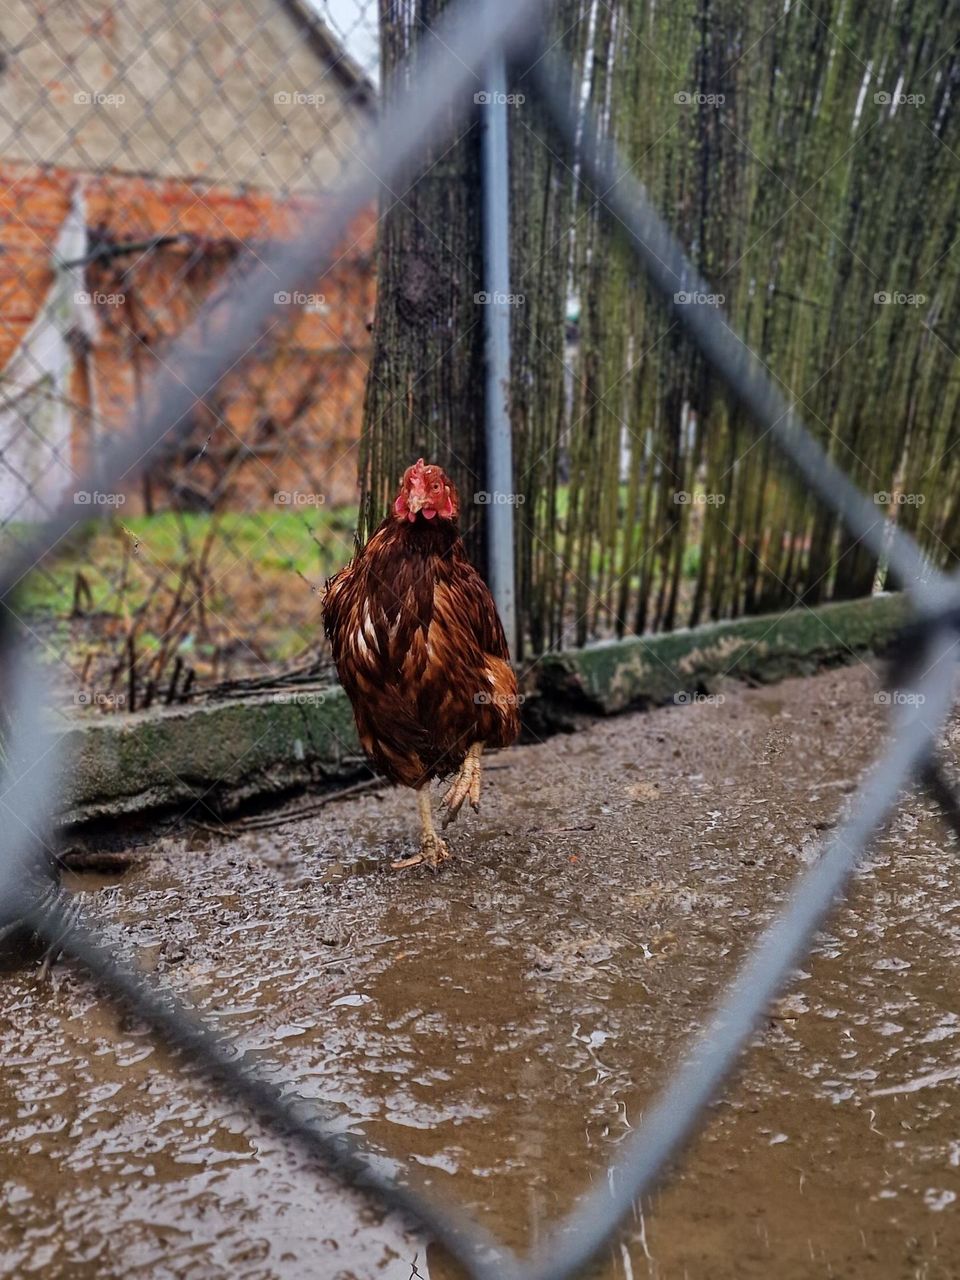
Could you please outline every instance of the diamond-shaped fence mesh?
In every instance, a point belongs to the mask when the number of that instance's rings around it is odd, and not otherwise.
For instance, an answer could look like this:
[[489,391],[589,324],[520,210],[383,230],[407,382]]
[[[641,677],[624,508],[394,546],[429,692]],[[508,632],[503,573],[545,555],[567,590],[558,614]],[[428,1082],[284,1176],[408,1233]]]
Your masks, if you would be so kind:
[[[393,181],[437,134],[437,122],[465,91],[493,49],[518,45],[534,4],[493,0],[487,5],[454,9],[411,80],[417,86],[376,125],[359,161],[345,165],[338,191],[308,198],[291,186],[280,208],[258,193],[254,212],[242,197],[245,254],[210,230],[209,205],[228,226],[241,215],[206,192],[196,230],[187,232],[189,198],[177,186],[140,187],[122,232],[91,241],[89,207],[108,225],[122,202],[115,186],[73,181],[61,191],[54,170],[35,172],[23,189],[46,192],[54,212],[35,220],[52,249],[39,255],[36,231],[11,207],[11,219],[24,235],[10,288],[31,278],[38,302],[18,330],[14,312],[3,436],[10,507],[0,594],[4,599],[30,570],[33,592],[67,593],[70,623],[96,615],[98,590],[127,597],[121,617],[132,662],[161,554],[136,522],[170,503],[173,551],[183,557],[184,592],[196,589],[210,569],[217,540],[240,549],[242,538],[270,537],[283,555],[282,525],[274,524],[284,472],[286,444],[299,420],[279,432],[267,429],[294,401],[316,407],[325,396],[306,372],[328,327],[346,347],[349,324],[336,325],[320,305],[290,322],[291,298],[314,286],[325,297],[368,228],[362,223],[379,181]],[[709,364],[825,506],[888,562],[899,583],[912,589],[919,619],[905,642],[899,687],[912,690],[885,755],[853,799],[850,810],[741,967],[697,1041],[623,1147],[619,1161],[527,1262],[521,1262],[476,1224],[371,1161],[362,1141],[329,1131],[315,1114],[246,1063],[170,995],[122,966],[91,930],[70,918],[57,894],[35,888],[59,775],[40,712],[40,688],[9,648],[13,629],[7,614],[2,667],[6,719],[5,833],[0,888],[5,917],[16,916],[87,966],[105,990],[124,1001],[219,1085],[377,1202],[412,1215],[453,1253],[471,1276],[552,1280],[580,1273],[676,1154],[734,1064],[766,1004],[799,961],[870,839],[913,777],[921,779],[955,826],[959,806],[934,754],[952,699],[959,601],[956,585],[928,568],[913,541],[899,530],[877,532],[870,503],[822,453],[758,361],[712,308],[677,307],[677,318]],[[659,293],[670,299],[680,279],[707,289],[616,153],[591,143],[597,131],[570,118],[571,70],[545,51],[536,58],[533,82],[571,152],[578,147],[580,173],[618,222],[631,250]],[[61,575],[57,544],[75,524],[72,484],[90,506],[123,493],[120,551],[99,584]],[[103,309],[127,304],[75,301],[73,293],[124,291],[129,277],[141,295],[127,332]],[[229,494],[273,493],[252,535],[219,503]],[[65,68],[82,61],[88,45],[117,35],[85,26],[85,7],[64,5],[80,23],[73,47],[57,44]],[[138,353],[140,373],[112,380],[96,367],[110,350]],[[234,382],[234,368],[259,334],[252,377]],[[258,39],[270,20],[265,7],[251,15],[250,40]],[[86,147],[105,146],[97,116],[84,139]],[[84,641],[94,665],[100,638],[87,632]],[[305,596],[319,567],[301,566]],[[332,460],[314,494],[328,497]],[[73,640],[52,628],[42,646]],[[147,217],[155,201],[177,218]],[[84,132],[79,125],[61,146],[79,146]],[[296,337],[281,344],[281,325]],[[230,550],[216,568],[227,572]]]

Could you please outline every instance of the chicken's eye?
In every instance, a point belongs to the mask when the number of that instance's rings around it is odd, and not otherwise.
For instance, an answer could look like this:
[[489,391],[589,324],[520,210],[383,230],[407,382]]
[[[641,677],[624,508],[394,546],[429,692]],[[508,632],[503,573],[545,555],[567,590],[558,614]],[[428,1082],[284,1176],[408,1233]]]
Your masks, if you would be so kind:
[[439,481],[434,481],[431,486],[431,491],[435,493],[440,491],[441,486]]

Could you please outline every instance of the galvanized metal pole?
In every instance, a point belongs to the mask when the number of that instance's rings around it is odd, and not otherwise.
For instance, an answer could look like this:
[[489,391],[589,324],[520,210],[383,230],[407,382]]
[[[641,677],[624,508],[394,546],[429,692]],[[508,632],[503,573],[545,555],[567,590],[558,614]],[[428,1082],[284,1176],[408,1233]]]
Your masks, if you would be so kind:
[[488,579],[512,655],[517,652],[514,546],[514,519],[516,507],[513,474],[511,426],[509,410],[510,367],[510,310],[509,199],[507,123],[507,84],[505,58],[499,53],[488,61],[486,73],[486,97],[483,107],[482,156],[484,292],[486,296],[485,330],[486,346],[485,415]]

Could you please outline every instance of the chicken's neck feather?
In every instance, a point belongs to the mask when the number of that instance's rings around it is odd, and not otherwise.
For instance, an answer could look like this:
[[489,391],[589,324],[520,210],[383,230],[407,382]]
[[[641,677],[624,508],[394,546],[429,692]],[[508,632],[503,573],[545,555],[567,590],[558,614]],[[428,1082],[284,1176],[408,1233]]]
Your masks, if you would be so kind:
[[429,521],[419,514],[413,522],[388,518],[382,523],[371,538],[364,551],[368,555],[394,555],[409,558],[424,557],[465,558],[465,551],[456,522],[436,517]]

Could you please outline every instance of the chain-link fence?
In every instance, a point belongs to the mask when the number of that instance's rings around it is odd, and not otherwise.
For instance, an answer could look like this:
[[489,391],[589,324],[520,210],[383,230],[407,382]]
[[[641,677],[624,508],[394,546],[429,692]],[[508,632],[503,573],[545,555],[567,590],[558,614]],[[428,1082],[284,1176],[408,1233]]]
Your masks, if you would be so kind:
[[217,305],[274,246],[305,232],[341,188],[343,173],[375,118],[375,12],[371,1],[337,5],[326,17],[297,0],[151,5],[135,0],[112,6],[73,0],[45,11],[17,3],[5,20],[5,72],[0,90],[0,158],[4,195],[0,224],[0,497],[3,542],[16,543],[29,525],[66,503],[78,518],[110,512],[111,520],[90,522],[63,554],[47,560],[22,593],[19,610],[41,648],[64,702],[131,710],[179,697],[196,684],[265,673],[313,655],[317,630],[317,589],[353,549],[356,463],[373,298],[374,207],[358,209],[321,284],[274,292],[272,313],[253,350],[189,411],[189,426],[158,452],[149,468],[105,482],[114,445],[148,412],[149,384],[177,338],[199,314],[196,342],[216,345],[223,312]]
[[[217,468],[196,445],[195,404],[230,382],[239,360],[252,350],[259,359],[263,335],[276,321],[277,295],[326,288],[328,273],[340,269],[344,244],[381,183],[394,183],[411,169],[449,110],[471,103],[488,57],[497,47],[525,51],[517,66],[547,109],[586,186],[616,220],[633,255],[708,363],[746,410],[758,435],[767,435],[824,507],[842,519],[848,532],[889,563],[891,575],[913,592],[919,622],[905,639],[898,683],[918,696],[896,700],[901,718],[883,759],[854,798],[850,812],[742,966],[712,1018],[624,1148],[623,1157],[529,1262],[521,1262],[451,1206],[434,1203],[420,1187],[384,1173],[357,1139],[335,1135],[247,1065],[171,996],[120,966],[93,931],[69,918],[58,896],[37,888],[59,773],[41,713],[42,686],[13,647],[17,629],[8,610],[3,638],[4,706],[10,723],[3,790],[6,832],[0,889],[5,915],[19,917],[84,964],[107,992],[123,1000],[226,1090],[381,1203],[409,1212],[452,1252],[473,1277],[559,1278],[578,1274],[608,1241],[633,1203],[659,1179],[737,1059],[767,1003],[798,962],[866,845],[914,775],[921,777],[955,827],[959,808],[935,758],[937,736],[951,705],[960,596],[953,583],[931,571],[909,536],[877,527],[874,506],[824,454],[758,361],[714,309],[676,303],[677,281],[709,291],[614,150],[594,144],[596,130],[579,127],[572,113],[577,97],[570,67],[545,48],[530,53],[532,2],[495,0],[483,6],[456,5],[420,51],[412,88],[376,126],[335,193],[300,209],[304,227],[256,244],[217,281],[215,289],[151,367],[128,423],[105,449],[89,449],[67,472],[78,493],[118,494],[132,474],[148,474],[156,458],[170,459],[190,439],[194,491],[217,488]],[[74,502],[65,503],[55,500],[23,517],[4,562],[0,590],[7,601],[28,572],[43,578],[52,553],[78,525]],[[55,482],[68,454],[63,440],[45,467]]]
[[[9,547],[59,503],[112,518],[89,522],[26,583],[17,607],[46,659],[61,706],[128,711],[179,700],[205,687],[325,664],[316,608],[324,579],[352,553],[364,398],[377,428],[406,413],[410,430],[372,448],[380,491],[424,448],[437,453],[472,491],[488,488],[466,417],[478,421],[483,329],[476,203],[462,181],[476,129],[454,140],[455,169],[442,148],[422,182],[396,191],[382,219],[373,199],[346,230],[330,271],[293,293],[279,289],[257,346],[189,408],[190,428],[115,489],[77,480],[149,413],[148,386],[172,345],[204,306],[196,342],[216,343],[229,284],[323,212],[376,118],[379,14],[374,0],[180,0],[159,14],[142,0],[72,0],[45,11],[14,3],[6,26],[0,114],[0,540]],[[551,19],[605,138],[643,166],[654,206],[674,209],[677,229],[700,263],[723,263],[722,281],[701,298],[686,276],[674,292],[688,306],[724,304],[742,336],[811,415],[817,439],[873,494],[875,527],[907,526],[935,564],[951,559],[960,527],[955,430],[960,404],[951,339],[960,300],[949,248],[954,232],[951,175],[960,56],[937,45],[929,14],[864,35],[864,53],[879,69],[867,79],[842,27],[829,30],[804,6],[780,49],[777,8],[713,15],[695,30],[679,10],[651,14],[652,40],[639,40],[622,7],[562,0]],[[526,657],[611,636],[861,594],[885,582],[887,560],[851,538],[806,493],[786,485],[770,439],[756,441],[697,350],[643,282],[635,286],[597,198],[580,184],[532,100],[510,82],[511,351],[509,373],[514,466],[511,492],[519,605],[517,652]],[[923,165],[907,210],[895,194],[861,202],[868,173],[881,161],[898,174]],[[807,115],[812,142],[787,146],[789,169],[772,172],[770,139],[788,139],[798,91],[818,99]],[[384,6],[391,58],[402,56],[420,18],[416,7]],[[374,254],[379,225],[390,270],[377,314]],[[810,243],[819,226],[830,250],[815,261],[785,246]],[[633,111],[637,80],[670,115]],[[919,93],[891,92],[920,58]],[[477,552],[490,510],[464,522]],[[751,85],[773,66],[767,104],[757,104]],[[867,213],[839,232],[840,211],[862,203]],[[814,208],[810,193],[830,174],[829,201]],[[818,34],[829,55],[812,65],[806,51]]]

